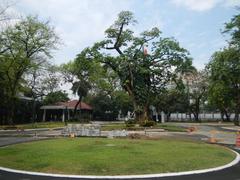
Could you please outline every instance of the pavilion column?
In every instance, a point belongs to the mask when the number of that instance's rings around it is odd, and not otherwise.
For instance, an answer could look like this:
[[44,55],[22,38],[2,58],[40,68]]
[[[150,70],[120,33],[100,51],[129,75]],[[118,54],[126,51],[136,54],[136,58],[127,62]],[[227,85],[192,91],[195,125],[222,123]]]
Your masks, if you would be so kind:
[[46,109],[44,109],[43,116],[43,122],[47,121],[46,120]]
[[158,112],[156,112],[156,122],[160,121],[159,120],[158,116]]
[[62,122],[65,122],[65,113],[63,108],[62,115]]
[[68,120],[70,120],[70,112],[68,108]]
[[165,123],[165,115],[163,111],[161,113],[161,123]]

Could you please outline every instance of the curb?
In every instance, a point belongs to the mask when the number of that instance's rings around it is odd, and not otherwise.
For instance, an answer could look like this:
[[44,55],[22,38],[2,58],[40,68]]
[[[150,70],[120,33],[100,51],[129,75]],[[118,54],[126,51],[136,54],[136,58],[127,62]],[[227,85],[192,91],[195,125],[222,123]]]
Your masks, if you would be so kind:
[[36,131],[40,131],[55,130],[61,130],[65,127],[57,127],[53,128],[42,128],[28,129],[23,129],[23,131],[16,129],[7,129],[5,130],[1,129],[0,132],[25,132]]
[[13,173],[17,173],[29,175],[46,176],[50,177],[69,178],[75,178],[94,179],[127,179],[146,178],[153,178],[164,177],[177,176],[188,175],[199,174],[217,171],[225,169],[233,166],[240,162],[240,154],[233,150],[230,150],[236,154],[236,158],[231,162],[228,164],[221,166],[213,168],[207,169],[190,171],[167,173],[154,174],[138,175],[129,175],[109,176],[104,176],[84,175],[74,175],[58,174],[44,173],[27,171],[17,170],[8,168],[0,167],[0,170],[9,172]]

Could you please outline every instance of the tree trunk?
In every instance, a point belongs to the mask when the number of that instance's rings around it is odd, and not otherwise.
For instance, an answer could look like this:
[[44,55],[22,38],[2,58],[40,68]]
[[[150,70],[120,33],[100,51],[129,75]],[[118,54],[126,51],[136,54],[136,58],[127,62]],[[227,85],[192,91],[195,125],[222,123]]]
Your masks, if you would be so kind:
[[135,120],[138,122],[142,122],[147,121],[149,120],[148,111],[148,105],[146,105],[142,108],[138,106],[136,102],[134,102],[134,108],[135,116]]
[[221,120],[224,122],[225,121],[224,116],[225,115],[223,111],[222,109],[220,113],[221,113]]
[[199,122],[199,113],[197,112],[195,112],[193,113],[195,121],[198,122]]
[[196,122],[200,122],[199,116],[200,106],[200,99],[198,98],[197,97],[196,101],[193,114],[194,116],[194,118]]
[[[79,99],[77,103],[74,108],[74,115],[73,113],[74,118],[78,119],[79,120],[80,120],[80,116],[77,116],[77,108],[80,103],[81,103],[82,97],[83,96],[79,96]],[[81,113],[81,108],[80,111]]]
[[237,126],[240,126],[240,121],[239,117],[240,109],[240,95],[239,95],[237,100],[235,112],[234,124]]
[[166,115],[166,121],[169,122],[170,120],[171,112],[167,112]]
[[35,97],[33,97],[33,101],[32,112],[32,123],[35,123],[36,121],[36,101]]
[[8,109],[10,109],[9,113],[8,122],[9,125],[14,125],[15,110],[16,107],[15,100],[13,97],[10,99],[10,108]]
[[239,126],[240,125],[239,120],[239,113],[235,113],[234,124],[234,125]]
[[[227,110],[226,108],[222,110],[224,111],[220,113],[223,113],[223,118],[221,119],[225,122],[230,122],[230,115]],[[224,118],[225,115],[226,118]]]
[[239,110],[238,107],[236,111],[235,111],[234,124],[234,125],[239,126],[240,125],[239,118]]
[[9,126],[10,125],[14,125],[13,121],[14,119],[15,112],[13,111],[15,111],[15,107],[12,106],[14,105],[11,105],[10,110],[8,121]]

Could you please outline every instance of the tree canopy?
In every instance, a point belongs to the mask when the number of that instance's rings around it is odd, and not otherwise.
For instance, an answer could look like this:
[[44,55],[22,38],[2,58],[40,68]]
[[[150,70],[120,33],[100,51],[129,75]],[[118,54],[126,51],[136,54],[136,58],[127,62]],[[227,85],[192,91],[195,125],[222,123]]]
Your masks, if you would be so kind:
[[[184,63],[191,65],[191,59],[187,50],[181,47],[175,39],[171,38],[164,38],[160,36],[161,33],[159,29],[155,27],[148,31],[145,31],[136,37],[130,27],[138,22],[134,18],[133,13],[128,11],[123,11],[119,13],[117,20],[105,31],[106,36],[105,40],[97,43],[92,47],[84,49],[84,57],[90,61],[97,61],[106,66],[116,73],[119,79],[121,87],[128,93],[132,100],[137,121],[148,120],[148,111],[150,103],[150,98],[156,93],[161,91],[166,88],[166,85],[180,76],[177,76],[182,72]],[[115,50],[116,52],[109,53],[108,50]]]
[[52,50],[56,49],[57,44],[59,43],[59,39],[55,32],[53,27],[50,26],[48,21],[46,22],[42,22],[36,17],[29,16],[23,19],[22,19],[14,25],[6,27],[3,32],[0,33],[0,62],[1,84],[5,84],[1,88],[1,92],[8,102],[10,111],[8,115],[9,123],[12,124],[15,110],[15,106],[18,95],[21,91],[23,87],[26,74],[33,68],[35,68],[40,65],[52,56],[51,55]]

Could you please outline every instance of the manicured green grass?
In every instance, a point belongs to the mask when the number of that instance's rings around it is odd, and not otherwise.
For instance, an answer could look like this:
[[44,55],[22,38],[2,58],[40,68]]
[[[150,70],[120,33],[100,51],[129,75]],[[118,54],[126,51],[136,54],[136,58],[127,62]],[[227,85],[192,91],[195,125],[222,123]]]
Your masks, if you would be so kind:
[[65,123],[61,122],[57,121],[59,122],[40,122],[32,123],[24,124],[20,124],[12,126],[0,126],[0,129],[30,129],[45,128],[54,128],[61,127],[65,126]]
[[116,175],[139,174],[159,173],[168,172],[175,172],[192,170],[210,168],[226,164],[233,160],[235,156],[232,152],[222,147],[200,143],[188,142],[172,140],[142,140],[120,139],[90,138],[77,138],[73,139],[67,138],[60,138],[62,139],[47,140],[21,144],[0,148],[0,166],[24,170],[44,172],[72,174],[91,175]]

